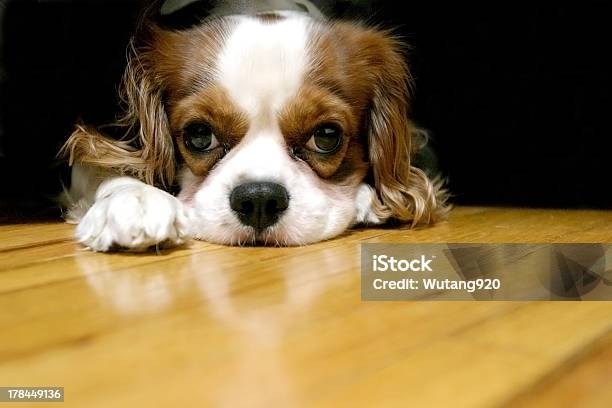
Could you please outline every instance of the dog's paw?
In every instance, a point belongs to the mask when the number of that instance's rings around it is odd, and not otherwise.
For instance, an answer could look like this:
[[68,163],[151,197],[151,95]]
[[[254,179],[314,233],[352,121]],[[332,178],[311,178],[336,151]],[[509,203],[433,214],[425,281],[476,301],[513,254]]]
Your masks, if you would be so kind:
[[142,251],[154,245],[173,246],[182,244],[189,239],[189,226],[187,210],[179,200],[166,192],[131,178],[123,177],[106,181],[98,189],[94,203],[81,220],[76,229],[76,238],[84,245],[95,251],[106,251],[117,248],[122,248],[134,251]]
[[355,217],[352,224],[359,224],[374,225],[381,224],[383,221],[374,213],[374,202],[376,195],[376,191],[372,187],[365,183],[362,183],[358,188],[355,200]]

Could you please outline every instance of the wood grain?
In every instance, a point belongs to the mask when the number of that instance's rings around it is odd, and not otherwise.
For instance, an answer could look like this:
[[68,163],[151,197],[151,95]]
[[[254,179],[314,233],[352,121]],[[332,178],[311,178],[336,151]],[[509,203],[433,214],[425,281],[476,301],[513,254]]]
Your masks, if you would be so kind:
[[449,222],[418,230],[394,229],[353,230],[334,240],[300,248],[230,248],[199,242],[158,254],[98,254],[85,251],[72,241],[73,226],[61,223],[0,225],[0,385],[17,386],[57,385],[65,387],[66,406],[84,407],[135,406],[448,406],[469,407],[506,406],[612,406],[612,302],[360,302],[359,245],[366,242],[612,242],[612,211],[550,210],[467,207],[454,209]]

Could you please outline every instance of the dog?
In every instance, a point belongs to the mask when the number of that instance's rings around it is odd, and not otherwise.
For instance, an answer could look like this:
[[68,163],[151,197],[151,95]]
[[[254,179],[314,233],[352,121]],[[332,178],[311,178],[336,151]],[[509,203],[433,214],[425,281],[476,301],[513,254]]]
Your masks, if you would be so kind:
[[[410,121],[412,79],[406,60],[405,45],[389,31],[357,23],[327,20],[312,3],[302,0],[249,1],[208,3],[206,16],[190,27],[169,27],[148,17],[139,26],[129,48],[128,62],[120,90],[124,113],[113,126],[120,130],[121,138],[112,138],[93,127],[79,123],[61,151],[72,166],[72,185],[62,196],[69,209],[66,221],[77,223],[76,240],[96,252],[120,248],[137,251],[156,246],[178,246],[191,238],[227,245],[303,245],[333,238],[356,224],[377,225],[393,220],[413,226],[437,222],[448,213],[447,195],[442,182],[412,162],[424,143],[423,133]],[[168,0],[156,12],[161,16],[173,16],[198,2],[191,0]]]

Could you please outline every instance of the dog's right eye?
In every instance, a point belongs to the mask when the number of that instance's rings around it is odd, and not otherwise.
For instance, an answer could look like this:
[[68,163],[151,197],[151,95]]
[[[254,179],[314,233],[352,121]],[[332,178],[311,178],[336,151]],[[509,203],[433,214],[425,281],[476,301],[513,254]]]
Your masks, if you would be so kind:
[[220,145],[210,126],[204,123],[192,123],[183,128],[183,139],[186,146],[189,150],[198,153],[204,153],[210,151]]

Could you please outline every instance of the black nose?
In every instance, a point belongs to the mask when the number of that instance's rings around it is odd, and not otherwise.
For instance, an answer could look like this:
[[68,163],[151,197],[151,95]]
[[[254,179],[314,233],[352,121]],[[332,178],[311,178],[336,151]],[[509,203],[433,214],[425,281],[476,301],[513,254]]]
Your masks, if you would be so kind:
[[231,192],[230,199],[230,206],[236,213],[243,224],[253,227],[259,232],[277,222],[284,211],[288,208],[289,198],[287,191],[282,185],[270,182],[253,182],[242,184],[238,186]]

